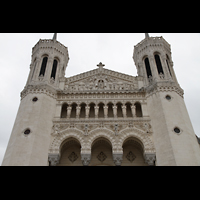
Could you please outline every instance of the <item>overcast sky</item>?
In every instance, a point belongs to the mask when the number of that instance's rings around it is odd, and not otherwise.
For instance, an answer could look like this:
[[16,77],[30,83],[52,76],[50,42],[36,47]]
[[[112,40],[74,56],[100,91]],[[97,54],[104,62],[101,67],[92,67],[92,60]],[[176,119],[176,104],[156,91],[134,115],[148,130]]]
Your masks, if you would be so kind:
[[[1,165],[10,136],[20,102],[20,93],[24,88],[28,76],[31,59],[32,47],[41,39],[52,39],[54,33],[20,33],[14,34],[4,33],[0,33],[0,70],[1,74],[0,83],[0,121],[1,125],[0,136],[0,163]],[[137,76],[136,68],[132,58],[133,54],[134,45],[138,44],[145,37],[144,33],[86,33],[82,34],[70,33],[58,33],[57,40],[68,48],[70,60],[66,72],[66,78],[84,72],[95,69],[100,61],[105,64],[105,68],[130,75]],[[200,72],[200,34],[167,33],[150,33],[150,36],[163,36],[166,41],[171,45],[175,72],[179,83],[185,92],[184,98],[196,135],[200,136]]]

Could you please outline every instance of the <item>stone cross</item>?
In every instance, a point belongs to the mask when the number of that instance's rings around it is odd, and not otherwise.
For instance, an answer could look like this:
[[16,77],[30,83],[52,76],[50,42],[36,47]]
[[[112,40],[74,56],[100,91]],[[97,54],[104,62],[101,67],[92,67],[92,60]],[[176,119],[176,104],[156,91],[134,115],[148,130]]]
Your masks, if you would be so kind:
[[100,62],[97,66],[101,69],[105,66],[105,65]]

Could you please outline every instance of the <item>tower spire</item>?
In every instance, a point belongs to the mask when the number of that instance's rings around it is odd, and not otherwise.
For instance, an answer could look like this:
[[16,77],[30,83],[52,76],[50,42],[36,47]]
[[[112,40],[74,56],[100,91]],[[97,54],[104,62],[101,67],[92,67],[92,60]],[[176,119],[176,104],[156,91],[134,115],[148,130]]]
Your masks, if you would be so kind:
[[57,40],[57,33],[54,33],[52,41],[53,40]]
[[147,33],[145,33],[145,38],[149,38],[149,34]]

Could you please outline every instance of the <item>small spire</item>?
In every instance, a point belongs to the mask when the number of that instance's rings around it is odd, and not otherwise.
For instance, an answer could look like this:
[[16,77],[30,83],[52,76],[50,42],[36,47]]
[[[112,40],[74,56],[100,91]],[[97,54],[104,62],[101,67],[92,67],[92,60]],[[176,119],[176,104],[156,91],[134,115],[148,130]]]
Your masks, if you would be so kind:
[[147,33],[145,33],[145,38],[149,38],[149,34]]
[[57,33],[54,33],[52,41],[53,40],[57,40]]

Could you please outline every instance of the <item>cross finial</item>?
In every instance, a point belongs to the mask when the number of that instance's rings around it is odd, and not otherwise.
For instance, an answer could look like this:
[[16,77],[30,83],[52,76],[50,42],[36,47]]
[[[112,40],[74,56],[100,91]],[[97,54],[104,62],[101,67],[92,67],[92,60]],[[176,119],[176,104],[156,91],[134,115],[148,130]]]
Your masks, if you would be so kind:
[[100,68],[102,68],[106,65],[102,64],[102,63],[101,61],[97,66]]

